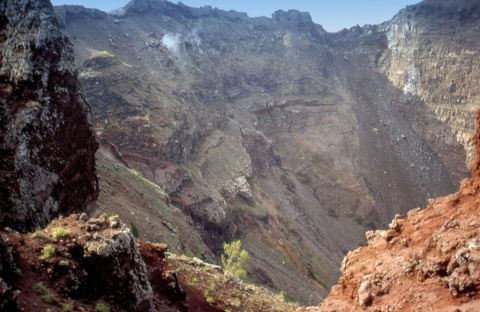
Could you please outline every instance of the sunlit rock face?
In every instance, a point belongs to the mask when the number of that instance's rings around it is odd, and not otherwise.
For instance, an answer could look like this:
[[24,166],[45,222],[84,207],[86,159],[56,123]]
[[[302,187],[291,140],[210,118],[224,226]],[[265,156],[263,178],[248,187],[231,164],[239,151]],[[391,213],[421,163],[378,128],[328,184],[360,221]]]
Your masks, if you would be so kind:
[[445,145],[455,141],[463,145],[467,153],[467,165],[473,160],[473,144],[471,139],[475,130],[475,123],[471,116],[478,106],[479,94],[478,84],[480,77],[476,69],[479,65],[479,43],[476,39],[478,31],[480,14],[480,7],[477,1],[426,1],[418,5],[407,7],[398,14],[390,21],[382,25],[381,29],[386,33],[388,40],[388,47],[381,59],[380,68],[388,77],[391,82],[405,92],[420,97],[428,108],[435,114],[436,118],[450,127],[452,133],[444,138]]

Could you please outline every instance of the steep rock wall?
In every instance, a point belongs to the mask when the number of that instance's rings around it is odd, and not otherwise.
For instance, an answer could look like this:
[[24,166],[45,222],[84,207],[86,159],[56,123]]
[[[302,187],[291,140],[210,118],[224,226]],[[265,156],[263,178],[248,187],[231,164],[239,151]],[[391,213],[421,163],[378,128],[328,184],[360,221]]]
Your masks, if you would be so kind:
[[27,230],[46,225],[54,216],[87,210],[98,196],[98,185],[95,173],[95,162],[94,155],[97,148],[97,143],[91,130],[90,109],[80,93],[75,71],[71,43],[58,31],[56,19],[49,1],[14,0],[0,2],[0,224],[22,230]]
[[480,304],[480,216],[478,212],[478,204],[480,196],[480,149],[478,144],[480,139],[480,112],[477,112],[478,131],[473,141],[477,144],[477,158],[472,165],[472,178],[464,180],[458,192],[448,196],[431,200],[425,210],[416,209],[411,211],[404,217],[397,215],[386,230],[370,231],[366,233],[367,246],[348,253],[342,264],[342,276],[330,294],[319,308],[299,309],[299,311],[428,311],[476,311]]
[[407,94],[415,95],[422,99],[427,107],[435,114],[436,118],[450,127],[452,133],[445,135],[442,139],[447,145],[451,145],[455,140],[463,145],[467,154],[467,165],[474,160],[474,148],[472,138],[475,131],[475,124],[471,116],[478,107],[480,97],[478,85],[480,81],[478,69],[480,65],[479,60],[480,46],[476,38],[480,24],[480,5],[475,1],[425,1],[417,5],[410,6],[402,10],[390,21],[379,26],[380,30],[386,33],[388,41],[388,47],[379,59],[379,68],[389,79],[391,83],[401,89]]

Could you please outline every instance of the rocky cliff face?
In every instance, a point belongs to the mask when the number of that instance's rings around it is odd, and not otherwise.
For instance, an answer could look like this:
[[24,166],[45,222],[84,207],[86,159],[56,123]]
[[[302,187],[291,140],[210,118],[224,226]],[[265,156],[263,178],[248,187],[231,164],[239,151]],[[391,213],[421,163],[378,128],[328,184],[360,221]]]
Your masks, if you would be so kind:
[[97,179],[95,173],[95,153],[97,145],[90,123],[90,110],[82,96],[74,68],[71,43],[58,31],[56,18],[49,1],[1,1],[0,6],[0,182],[0,224],[22,230],[29,230],[45,225],[57,215],[87,210],[98,196]]
[[389,79],[391,83],[405,92],[419,97],[441,122],[447,124],[451,130],[442,140],[449,146],[453,140],[463,145],[467,153],[468,159],[466,163],[470,164],[474,157],[474,149],[472,139],[475,129],[475,124],[471,117],[478,105],[478,87],[479,78],[477,69],[479,65],[478,54],[480,49],[476,35],[480,26],[480,5],[475,1],[425,1],[418,5],[408,7],[401,11],[389,22],[382,24],[379,28],[386,33],[388,47],[379,60],[379,68]]
[[[408,40],[417,32],[408,26],[409,19],[418,19],[420,15],[401,14],[391,22],[378,26],[359,27],[329,35],[306,14],[295,11],[278,11],[270,18],[249,18],[246,14],[209,8],[194,8],[165,1],[135,0],[113,14],[79,7],[56,7],[63,30],[73,40],[78,63],[81,67],[81,81],[96,116],[95,129],[101,143],[100,155],[106,191],[100,197],[101,209],[122,214],[145,235],[156,229],[173,244],[173,248],[215,261],[224,242],[240,238],[253,257],[249,274],[254,280],[274,288],[285,289],[294,299],[311,303],[319,301],[338,276],[337,268],[346,251],[362,242],[364,230],[384,225],[396,214],[424,204],[428,198],[452,192],[466,172],[464,144],[456,139],[453,123],[463,124],[462,136],[468,137],[467,113],[446,119],[437,114],[432,100],[397,83],[393,77],[405,61],[420,60],[396,48],[405,36]],[[152,187],[144,198],[137,191],[139,184],[124,176],[135,171],[159,187],[162,200],[151,201]],[[127,182],[132,195],[122,196],[115,188],[115,176]],[[428,93],[448,96],[445,89],[431,84]],[[440,74],[439,70],[417,75],[420,80]],[[469,66],[462,63],[454,70],[467,73]],[[442,48],[432,40],[431,49],[439,53]],[[395,23],[405,27],[405,32],[395,32]],[[420,42],[417,51],[425,51],[426,44]],[[435,7],[433,11],[449,10],[447,6]],[[110,205],[110,197],[122,205]],[[415,42],[409,42],[405,50],[412,49]],[[434,35],[444,39],[440,30]]]
[[367,246],[348,253],[342,264],[342,276],[320,308],[302,309],[300,311],[424,311],[428,310],[439,311],[476,311],[480,303],[480,240],[480,219],[478,211],[480,180],[478,169],[480,165],[480,113],[478,113],[476,142],[477,146],[477,158],[472,167],[472,178],[464,180],[457,193],[430,201],[425,210],[416,209],[409,212],[406,217],[398,216],[390,223],[388,230],[366,232]]

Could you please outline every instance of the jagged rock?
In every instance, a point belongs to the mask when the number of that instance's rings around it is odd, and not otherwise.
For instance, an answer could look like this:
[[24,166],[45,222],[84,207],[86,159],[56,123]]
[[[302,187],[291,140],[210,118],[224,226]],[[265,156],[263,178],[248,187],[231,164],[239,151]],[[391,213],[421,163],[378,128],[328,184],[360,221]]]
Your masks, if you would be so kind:
[[359,304],[362,306],[366,306],[370,305],[373,299],[373,297],[371,293],[372,287],[372,285],[368,277],[365,277],[358,290],[358,296]]
[[[121,228],[113,230],[107,230],[100,232],[100,236],[96,241],[78,242],[82,247],[84,251],[85,262],[89,268],[94,269],[86,272],[90,275],[97,276],[102,282],[94,286],[101,291],[115,295],[118,299],[116,301],[125,307],[132,311],[154,311],[152,289],[148,279],[146,266],[139,252],[135,243],[135,239],[129,229],[123,226]],[[92,285],[83,285],[91,289]]]
[[74,67],[71,43],[58,30],[56,17],[48,0],[14,0],[0,2],[0,154],[0,226],[8,225],[19,230],[27,230],[46,225],[53,217],[78,211],[86,211],[91,207],[98,194],[94,155],[97,148],[97,143],[91,130],[90,109],[82,96]]
[[[25,274],[9,279],[9,284],[11,288],[33,284],[40,280],[44,280],[45,287],[51,290],[51,294],[66,299],[81,300],[94,303],[102,299],[108,300],[112,308],[130,311],[155,311],[153,299],[154,297],[146,265],[140,254],[133,235],[127,227],[122,224],[114,229],[108,226],[108,221],[103,222],[94,236],[85,235],[85,229],[89,222],[80,220],[77,215],[54,220],[46,229],[33,235],[13,233],[1,234],[8,239],[8,247],[22,265],[21,269]],[[29,293],[22,288],[17,300],[20,308],[29,303]],[[3,264],[9,257],[4,258],[0,247],[0,254],[3,269],[10,273],[18,271]],[[64,236],[60,239],[53,239],[53,233],[61,228]],[[45,252],[47,245],[52,251],[46,255]],[[101,218],[93,219],[98,225]],[[10,276],[1,271],[3,278]],[[1,247],[7,245],[2,242]]]

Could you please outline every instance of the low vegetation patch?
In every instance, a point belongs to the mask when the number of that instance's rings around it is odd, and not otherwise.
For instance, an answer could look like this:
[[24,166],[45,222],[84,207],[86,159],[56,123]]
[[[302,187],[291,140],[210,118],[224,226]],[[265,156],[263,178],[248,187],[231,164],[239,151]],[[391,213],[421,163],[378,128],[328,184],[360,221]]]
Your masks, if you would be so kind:
[[39,282],[32,286],[32,288],[34,291],[36,293],[40,295],[46,295],[48,293],[48,289],[42,284],[44,283]]
[[109,222],[116,222],[120,221],[120,219],[118,215],[112,215],[108,217]]
[[95,307],[95,311],[98,312],[110,312],[110,308],[106,303],[101,301],[102,302],[98,302]]
[[51,230],[51,234],[52,238],[56,240],[65,238],[69,236],[70,235],[70,231],[67,229],[63,227],[56,227]]
[[58,304],[59,300],[54,294],[50,293],[48,289],[40,282],[39,282],[32,286],[33,291],[39,295],[41,295],[42,300],[46,303],[49,304]]
[[31,238],[36,239],[44,238],[43,232],[40,230],[39,230],[35,231],[35,232],[31,234]]
[[3,88],[3,92],[9,95],[13,93],[13,87],[11,85],[7,85]]
[[39,259],[42,261],[48,260],[49,259],[55,255],[56,251],[55,246],[51,245],[52,244],[48,244],[44,246],[42,250],[42,254],[41,254]]
[[57,304],[59,302],[58,298],[54,295],[50,293],[48,293],[44,295],[43,294],[42,299],[43,301],[48,304]]
[[98,52],[93,56],[98,57],[104,57],[102,58],[114,57],[115,55],[106,50],[102,50]]

